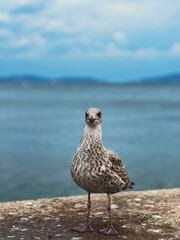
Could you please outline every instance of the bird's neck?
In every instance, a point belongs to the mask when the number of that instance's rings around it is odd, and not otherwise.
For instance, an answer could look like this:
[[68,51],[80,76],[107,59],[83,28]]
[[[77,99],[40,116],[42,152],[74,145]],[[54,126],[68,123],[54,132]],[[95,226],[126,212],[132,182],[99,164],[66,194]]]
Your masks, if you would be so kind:
[[101,129],[101,125],[98,125],[94,127],[90,127],[87,125],[86,125],[81,139],[80,146],[78,147],[88,149],[90,152],[92,148],[93,149],[95,148],[93,147],[103,148],[102,137]]

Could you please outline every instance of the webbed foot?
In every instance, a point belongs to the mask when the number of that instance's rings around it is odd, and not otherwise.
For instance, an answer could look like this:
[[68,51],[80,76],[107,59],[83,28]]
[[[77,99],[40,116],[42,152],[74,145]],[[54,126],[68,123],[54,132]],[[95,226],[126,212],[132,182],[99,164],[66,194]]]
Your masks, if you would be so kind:
[[110,227],[103,229],[99,230],[99,232],[105,235],[118,235],[118,232],[113,228],[115,227],[111,226]]
[[86,225],[82,227],[77,227],[70,229],[73,231],[82,233],[87,232],[92,232],[95,230],[91,227],[90,223],[89,225]]

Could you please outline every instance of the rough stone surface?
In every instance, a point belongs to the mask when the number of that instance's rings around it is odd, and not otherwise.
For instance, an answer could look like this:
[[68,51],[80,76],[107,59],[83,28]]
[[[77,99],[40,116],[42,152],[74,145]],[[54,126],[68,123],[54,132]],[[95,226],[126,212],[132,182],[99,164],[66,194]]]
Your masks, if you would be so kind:
[[86,214],[87,196],[79,196],[62,198],[48,199],[2,203],[0,205],[0,239],[3,240],[13,239],[18,240],[39,240],[59,239],[78,240],[124,239],[131,240],[175,240],[180,239],[180,189],[171,189],[167,190],[163,190],[136,192],[123,192],[113,195],[112,196],[112,205],[113,221],[114,227],[119,231],[119,236],[115,236],[107,237],[97,232],[108,225],[107,202],[107,198],[105,194],[100,194],[92,195],[92,206],[91,219],[95,232],[91,233],[77,233],[71,231],[71,227],[78,226],[84,222],[86,218]]

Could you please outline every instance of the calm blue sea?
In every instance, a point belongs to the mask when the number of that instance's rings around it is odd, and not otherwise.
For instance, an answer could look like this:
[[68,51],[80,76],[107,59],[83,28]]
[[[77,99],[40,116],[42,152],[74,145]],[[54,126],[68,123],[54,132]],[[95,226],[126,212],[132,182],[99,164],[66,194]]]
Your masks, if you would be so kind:
[[103,121],[102,128],[104,145],[108,148],[113,150],[120,155],[128,171],[131,180],[136,183],[134,190],[139,190],[180,187],[180,85],[106,85],[96,84],[88,85],[78,84],[67,85],[63,84],[55,85],[42,84],[32,85],[0,84],[0,201],[5,201],[42,198],[83,194],[83,190],[77,187],[71,177],[69,168],[82,134],[85,123],[84,118],[85,110],[90,107],[97,107],[101,109],[103,114]]

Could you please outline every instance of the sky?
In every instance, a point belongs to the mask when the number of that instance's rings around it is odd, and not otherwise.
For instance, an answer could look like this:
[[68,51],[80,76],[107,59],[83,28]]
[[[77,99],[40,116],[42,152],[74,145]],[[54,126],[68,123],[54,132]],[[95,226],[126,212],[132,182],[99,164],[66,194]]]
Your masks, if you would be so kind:
[[171,74],[180,72],[180,0],[75,0],[51,0],[47,1],[41,0],[2,0],[0,3],[0,76],[23,75],[27,74],[51,78],[72,77],[89,77],[114,82],[129,81]]

